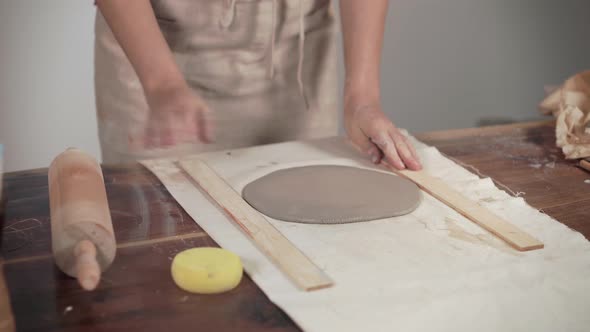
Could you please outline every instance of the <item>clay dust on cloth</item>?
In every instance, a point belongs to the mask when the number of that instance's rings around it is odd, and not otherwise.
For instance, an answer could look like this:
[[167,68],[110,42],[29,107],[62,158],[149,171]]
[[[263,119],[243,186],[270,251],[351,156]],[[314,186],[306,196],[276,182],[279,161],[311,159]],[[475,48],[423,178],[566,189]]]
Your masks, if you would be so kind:
[[[188,181],[165,182],[170,192],[207,233],[222,247],[238,254],[244,263],[245,270],[270,299],[281,308],[305,331],[583,331],[587,331],[590,324],[590,243],[580,234],[528,205],[522,197],[513,197],[495,187],[491,179],[478,177],[443,156],[437,149],[413,140],[427,173],[442,179],[451,187],[545,243],[545,249],[519,253],[425,192],[422,204],[411,213],[403,216],[360,223],[325,225],[289,223],[267,218],[288,239],[332,278],[335,284],[331,288],[310,292],[300,290],[228,220],[225,215]],[[353,166],[367,168],[373,167],[348,150],[341,138],[303,142],[293,142],[198,155],[239,192],[251,181],[279,169],[318,164]],[[148,165],[156,174],[165,172],[170,179],[182,173],[171,161]]]

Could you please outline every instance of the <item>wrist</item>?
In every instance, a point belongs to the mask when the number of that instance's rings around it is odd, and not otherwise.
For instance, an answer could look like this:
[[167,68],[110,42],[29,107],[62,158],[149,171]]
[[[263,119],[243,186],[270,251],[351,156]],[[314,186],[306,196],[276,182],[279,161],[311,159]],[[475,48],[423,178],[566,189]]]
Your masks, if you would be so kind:
[[158,94],[164,91],[168,91],[177,89],[182,88],[186,86],[186,82],[183,76],[177,68],[172,68],[167,70],[161,71],[155,71],[148,74],[143,77],[142,82],[142,86],[146,95]]
[[345,110],[354,111],[361,108],[365,108],[380,105],[380,97],[379,88],[356,87],[352,87],[346,86],[344,93],[344,106]]
[[344,94],[345,101],[360,102],[378,102],[380,99],[380,87],[378,75],[356,75],[352,76],[348,76],[345,81]]

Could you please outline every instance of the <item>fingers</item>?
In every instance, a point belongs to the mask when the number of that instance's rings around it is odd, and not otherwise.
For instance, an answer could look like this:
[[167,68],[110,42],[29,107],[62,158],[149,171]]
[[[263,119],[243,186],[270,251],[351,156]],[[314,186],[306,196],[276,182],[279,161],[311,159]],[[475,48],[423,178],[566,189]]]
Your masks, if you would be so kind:
[[385,133],[381,132],[377,138],[372,138],[372,141],[380,148],[383,153],[385,161],[397,169],[405,169],[406,167],[402,161],[398,153],[397,148],[391,136],[386,132]]
[[375,143],[371,141],[368,137],[364,136],[360,143],[358,146],[362,153],[366,154],[369,158],[374,164],[379,164],[383,158],[383,154],[381,150]]
[[177,139],[178,133],[173,126],[167,126],[163,128],[161,128],[159,135],[160,141],[160,145],[163,147],[167,147],[175,145],[177,143]]
[[151,125],[149,125],[145,132],[144,141],[144,147],[149,149],[160,148],[169,146],[174,145],[176,141],[172,130],[168,128],[162,127],[158,127]]
[[389,134],[395,144],[398,154],[404,164],[408,169],[413,170],[418,170],[422,168],[419,162],[415,151],[411,143],[407,140],[406,136],[400,133],[397,129],[392,129],[394,130],[390,130]]
[[208,143],[212,141],[212,123],[209,110],[205,102],[187,85],[181,85],[168,89],[155,90],[146,95],[149,107],[149,116],[147,120],[145,134],[142,144],[144,148],[168,148],[175,145],[186,144]]
[[352,141],[358,150],[362,153],[368,156],[372,163],[379,164],[383,158],[383,154],[380,148],[367,136],[364,133],[360,132],[352,136]]
[[151,122],[146,129],[145,132],[143,140],[144,142],[144,147],[149,149],[158,147],[160,145],[159,141],[159,133],[157,129],[158,128],[153,126],[152,127]]
[[408,141],[407,137],[404,136],[406,143],[410,150],[410,152],[413,157],[413,159],[416,163],[415,168],[412,169],[414,170],[421,170],[422,168],[422,163],[421,165],[420,159],[412,143]]
[[405,169],[416,170],[422,169],[422,167],[416,152],[413,146],[404,135],[399,132],[394,126],[388,130],[377,131],[379,132],[371,138],[371,141],[377,145],[383,154],[384,161],[389,165],[399,170]]
[[373,143],[372,144],[372,145],[367,152],[368,155],[371,161],[375,164],[379,164],[383,158],[383,155],[380,149]]
[[198,130],[197,125],[197,116],[196,112],[183,112],[180,117],[180,119],[175,119],[175,123],[174,128],[178,135],[178,143],[197,143],[197,134]]
[[195,110],[196,111],[184,112],[182,119],[176,119],[171,127],[173,136],[173,144],[178,143],[187,143],[192,144],[200,142],[203,143],[211,143],[213,140],[213,126],[211,117],[211,113],[208,108],[202,107]]
[[213,137],[211,116],[208,109],[198,109],[197,111],[177,113],[168,115],[164,117],[150,118],[147,127],[143,141],[143,146],[150,149],[157,148],[164,148],[185,143],[193,144],[198,142],[207,143],[212,142]]
[[202,108],[196,115],[196,121],[195,125],[199,140],[203,143],[209,143],[213,142],[213,122],[211,118],[211,111],[207,108]]

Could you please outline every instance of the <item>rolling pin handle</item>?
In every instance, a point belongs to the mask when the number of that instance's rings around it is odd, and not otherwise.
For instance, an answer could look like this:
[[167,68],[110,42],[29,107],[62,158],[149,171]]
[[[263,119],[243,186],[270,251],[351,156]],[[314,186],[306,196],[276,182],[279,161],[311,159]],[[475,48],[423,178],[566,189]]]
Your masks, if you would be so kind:
[[76,276],[82,288],[89,291],[94,290],[99,283],[101,270],[96,258],[96,248],[93,242],[86,240],[82,240],[74,247],[74,254],[76,258]]

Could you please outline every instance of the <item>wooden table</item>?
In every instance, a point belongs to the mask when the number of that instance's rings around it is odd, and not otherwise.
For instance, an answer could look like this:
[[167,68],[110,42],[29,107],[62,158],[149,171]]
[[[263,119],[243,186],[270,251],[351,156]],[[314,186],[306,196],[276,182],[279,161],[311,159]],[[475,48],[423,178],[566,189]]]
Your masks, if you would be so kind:
[[[105,274],[97,291],[89,293],[81,290],[76,281],[65,276],[54,266],[50,253],[50,234],[47,177],[47,169],[5,174],[3,228],[1,250],[7,284],[18,329],[24,331],[70,330],[75,331],[127,331],[131,330],[152,331],[295,331],[299,329],[280,309],[273,305],[251,280],[246,276],[238,288],[226,294],[211,296],[191,295],[177,288],[170,277],[170,262],[178,251],[197,246],[216,246],[215,242],[188,216],[153,175],[138,165],[124,167],[104,167],[106,185],[115,231],[119,246],[115,262]],[[515,194],[523,196],[530,204],[590,238],[590,184],[584,183],[590,174],[576,167],[574,162],[564,160],[560,150],[555,147],[553,124],[544,122],[427,133],[418,138],[437,147],[445,154],[484,176],[491,176],[497,183]]]

